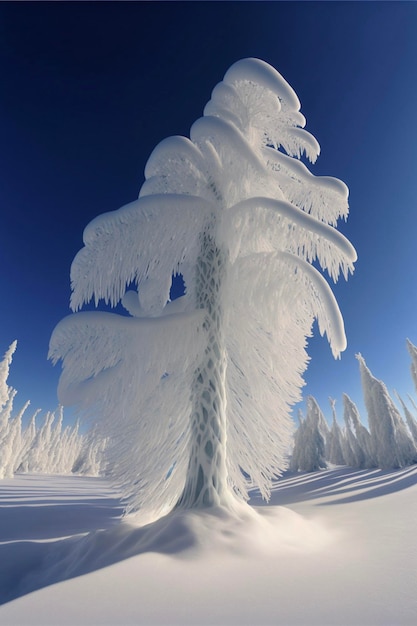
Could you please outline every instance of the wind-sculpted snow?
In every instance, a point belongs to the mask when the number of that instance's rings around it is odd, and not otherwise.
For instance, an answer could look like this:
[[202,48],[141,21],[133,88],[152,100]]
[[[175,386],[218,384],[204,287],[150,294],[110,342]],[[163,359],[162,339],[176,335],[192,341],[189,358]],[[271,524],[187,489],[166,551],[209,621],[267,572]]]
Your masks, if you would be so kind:
[[[87,413],[96,416],[98,432],[112,441],[108,448],[115,480],[124,485],[129,509],[163,511],[177,504],[181,507],[229,504],[232,492],[246,499],[249,486],[257,485],[267,499],[272,478],[283,471],[292,429],[290,407],[299,397],[307,361],[306,340],[317,317],[321,334],[326,333],[335,357],[347,346],[342,317],[327,281],[312,264],[317,261],[333,280],[352,271],[356,253],[348,240],[335,229],[338,219],[348,214],[348,188],[334,177],[316,177],[297,159],[303,154],[314,163],[320,151],[318,141],[307,131],[296,93],[276,70],[259,59],[244,59],[234,64],[215,88],[201,118],[192,124],[189,138],[175,136],[164,140],[153,151],[145,167],[145,180],[137,201],[93,220],[84,231],[84,247],[75,257],[71,271],[72,290],[71,305],[75,312],[92,299],[115,305],[121,302],[131,317],[105,313],[76,313],[59,324],[51,337],[50,357],[64,364],[59,390],[61,402],[79,404]],[[169,300],[172,276],[181,273],[186,291],[178,308]]]
[[106,443],[99,438],[92,438],[89,433],[83,435],[79,434],[79,424],[63,427],[63,410],[61,406],[57,412],[47,412],[40,427],[35,421],[41,409],[36,410],[25,428],[21,422],[31,402],[26,402],[19,412],[13,417],[13,402],[17,392],[12,388],[7,386],[7,379],[13,354],[18,342],[14,342],[6,353],[4,359],[0,364],[1,382],[4,391],[3,396],[3,408],[0,403],[0,479],[13,477],[16,473],[69,474],[73,473],[94,475],[98,475],[103,469],[103,450]]

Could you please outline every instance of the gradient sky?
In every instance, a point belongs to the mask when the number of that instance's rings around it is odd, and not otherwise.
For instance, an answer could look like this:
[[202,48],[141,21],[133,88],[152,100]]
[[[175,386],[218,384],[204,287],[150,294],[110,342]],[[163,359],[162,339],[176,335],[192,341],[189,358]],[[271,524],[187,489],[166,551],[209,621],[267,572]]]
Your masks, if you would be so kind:
[[314,395],[328,416],[328,395],[336,398],[340,417],[344,391],[363,409],[356,352],[361,352],[374,375],[402,394],[413,393],[405,337],[417,344],[416,202],[417,198],[417,3],[397,2],[292,2],[0,3],[0,126],[1,138],[0,197],[1,215],[0,238],[0,353],[4,353],[14,339],[19,340],[8,382],[18,389],[16,406],[31,398],[33,408],[55,409],[59,369],[46,360],[49,338],[57,322],[69,312],[69,270],[73,257],[82,245],[82,230],[97,214],[116,209],[138,196],[146,160],[157,143],[168,135],[187,134],[229,66],[241,57],[256,56],[270,63],[286,78],[300,98],[308,129],[317,138],[323,151],[311,172],[340,178],[350,187],[350,218],[339,226],[356,247],[359,258],[354,276],[334,288],[344,317],[349,346],[339,362],[334,361],[326,340],[316,336],[310,343],[311,364],[306,374],[305,393]]

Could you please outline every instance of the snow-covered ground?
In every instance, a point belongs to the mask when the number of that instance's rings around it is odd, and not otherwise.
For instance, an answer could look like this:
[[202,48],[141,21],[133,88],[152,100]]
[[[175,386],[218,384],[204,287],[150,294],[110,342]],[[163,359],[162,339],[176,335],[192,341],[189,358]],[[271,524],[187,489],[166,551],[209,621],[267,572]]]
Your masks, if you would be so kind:
[[210,513],[179,513],[142,528],[120,520],[121,503],[109,484],[98,478],[23,475],[0,483],[0,601],[0,622],[3,626],[14,625],[161,625],[319,625],[396,626],[417,623],[417,465],[396,471],[333,469],[313,474],[290,474],[276,484],[268,506],[255,494],[251,502],[257,508],[240,511],[236,516],[217,509]]

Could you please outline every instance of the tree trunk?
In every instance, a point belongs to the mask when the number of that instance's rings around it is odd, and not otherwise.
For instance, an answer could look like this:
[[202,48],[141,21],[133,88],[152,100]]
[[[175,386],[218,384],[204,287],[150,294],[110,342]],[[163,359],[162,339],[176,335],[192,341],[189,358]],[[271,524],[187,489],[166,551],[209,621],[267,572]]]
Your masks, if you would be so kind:
[[222,288],[224,281],[227,260],[226,255],[216,244],[215,238],[210,232],[202,234],[202,246],[196,269],[197,307],[206,310],[205,329],[208,336],[208,342],[205,352],[204,359],[196,371],[192,388],[192,401],[190,455],[185,485],[176,507],[185,508],[208,507],[226,503],[231,494],[227,484],[226,451],[226,397],[225,388],[226,358],[223,331]]

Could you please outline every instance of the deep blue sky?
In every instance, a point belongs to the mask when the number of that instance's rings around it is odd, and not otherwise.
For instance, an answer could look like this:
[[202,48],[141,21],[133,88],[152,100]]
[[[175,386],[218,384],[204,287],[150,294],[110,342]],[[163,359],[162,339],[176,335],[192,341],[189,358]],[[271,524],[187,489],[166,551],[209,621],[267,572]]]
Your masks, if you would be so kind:
[[298,93],[309,131],[317,137],[323,151],[312,171],[341,178],[350,188],[351,216],[340,228],[356,246],[359,257],[354,276],[334,289],[345,319],[349,348],[336,363],[324,338],[311,341],[312,362],[306,375],[306,393],[314,394],[328,415],[327,396],[335,397],[341,415],[341,395],[344,390],[362,407],[359,373],[354,354],[360,350],[374,374],[402,393],[413,392],[405,343],[406,336],[417,344],[416,200],[417,196],[417,4],[410,2],[282,2],[78,3],[0,3],[0,126],[1,138],[0,197],[1,205],[0,254],[1,269],[0,354],[17,338],[18,345],[8,382],[17,388],[20,403],[31,398],[33,408],[55,409],[58,372],[46,359],[49,337],[56,323],[69,312],[69,267],[82,242],[83,227],[97,214],[115,209],[137,197],[147,157],[158,142],[168,135],[188,134],[191,124],[200,116],[213,88],[234,61],[247,56],[259,57],[274,65]]

